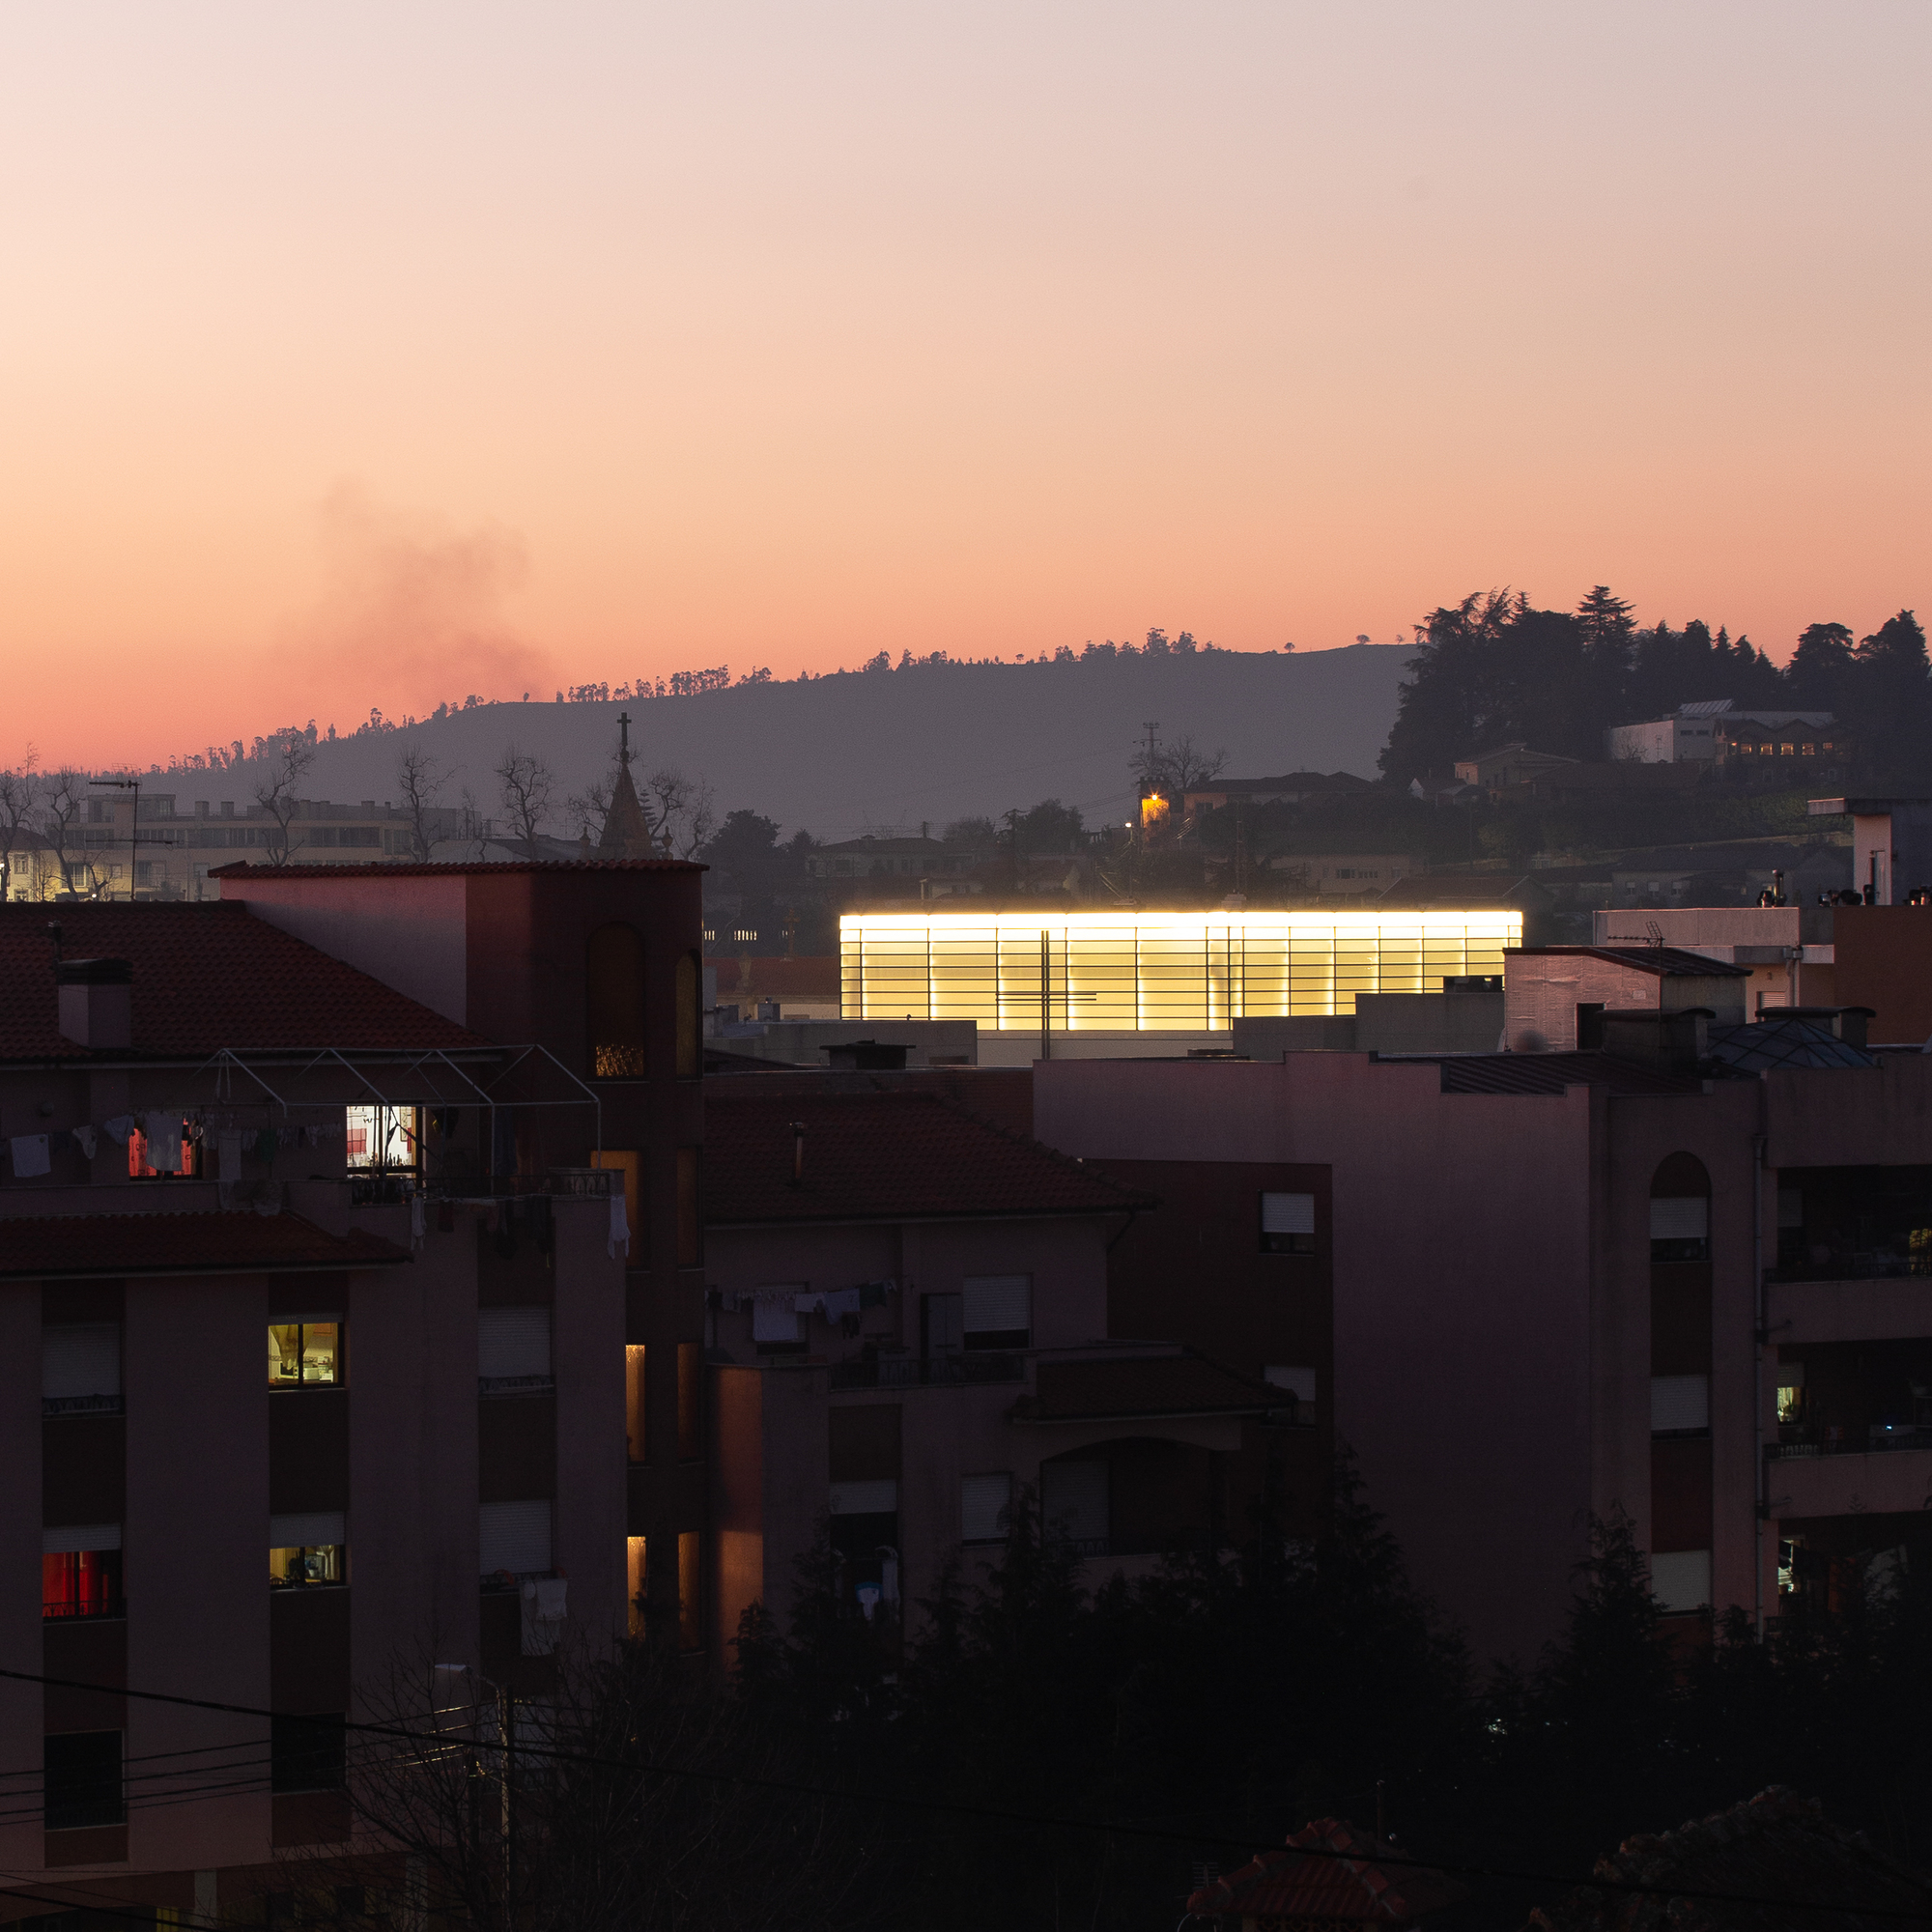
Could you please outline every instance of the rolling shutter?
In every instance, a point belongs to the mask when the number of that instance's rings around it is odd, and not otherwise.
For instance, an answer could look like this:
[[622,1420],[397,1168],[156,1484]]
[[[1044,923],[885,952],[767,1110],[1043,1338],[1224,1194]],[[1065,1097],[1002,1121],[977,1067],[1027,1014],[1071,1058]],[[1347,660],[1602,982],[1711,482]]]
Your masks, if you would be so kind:
[[122,1546],[122,1524],[116,1523],[63,1525],[43,1529],[43,1552],[49,1554],[84,1551],[118,1550]]
[[346,1541],[345,1519],[341,1512],[325,1512],[270,1517],[269,1548],[275,1548],[342,1547]]
[[479,1569],[485,1576],[503,1570],[516,1575],[544,1574],[552,1570],[552,1503],[545,1500],[484,1504],[479,1511]]
[[1262,1230],[1264,1235],[1313,1235],[1315,1231],[1314,1197],[1312,1193],[1265,1192],[1262,1196]]
[[551,1312],[547,1306],[486,1308],[478,1312],[478,1375],[480,1379],[541,1377],[552,1375]]
[[1709,1198],[1704,1196],[1652,1198],[1650,1205],[1652,1240],[1702,1240],[1709,1237]]
[[1031,1329],[1031,1275],[967,1277],[963,1284],[963,1329],[967,1338],[982,1334],[1024,1334]]
[[55,1399],[119,1395],[122,1391],[119,1323],[107,1322],[44,1327],[43,1331],[43,1398]]
[[1652,1593],[1660,1608],[1666,1613],[1692,1610],[1712,1603],[1712,1554],[1710,1549],[1653,1553],[1650,1559]]
[[894,1514],[898,1508],[898,1483],[895,1478],[844,1482],[833,1486],[830,1492],[829,1513],[835,1517]]
[[1698,1431],[1709,1428],[1709,1378],[1703,1375],[1681,1375],[1651,1378],[1651,1426],[1654,1434]]

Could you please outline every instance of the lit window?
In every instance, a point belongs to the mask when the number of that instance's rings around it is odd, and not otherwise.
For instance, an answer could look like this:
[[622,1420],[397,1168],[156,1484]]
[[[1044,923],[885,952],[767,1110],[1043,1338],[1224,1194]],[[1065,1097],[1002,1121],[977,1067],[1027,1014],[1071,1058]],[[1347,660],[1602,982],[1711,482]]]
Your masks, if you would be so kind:
[[120,1524],[60,1526],[43,1531],[43,1619],[111,1618],[125,1615]]
[[342,1585],[346,1580],[346,1548],[344,1519],[340,1513],[326,1512],[271,1518],[270,1525],[270,1581],[271,1588],[280,1589]]
[[385,1170],[414,1170],[418,1165],[418,1109],[377,1106],[353,1106],[346,1109],[346,1159],[348,1167]]
[[1793,754],[1796,749],[1795,745],[1790,742],[1784,742],[1779,745],[1778,750],[1781,754],[1788,755]]
[[268,1370],[270,1388],[337,1384],[342,1379],[340,1350],[340,1323],[334,1319],[277,1321],[269,1324]]
[[591,1071],[598,1078],[638,1078],[645,1073],[644,942],[639,933],[627,924],[612,922],[590,934],[587,956],[587,989]]

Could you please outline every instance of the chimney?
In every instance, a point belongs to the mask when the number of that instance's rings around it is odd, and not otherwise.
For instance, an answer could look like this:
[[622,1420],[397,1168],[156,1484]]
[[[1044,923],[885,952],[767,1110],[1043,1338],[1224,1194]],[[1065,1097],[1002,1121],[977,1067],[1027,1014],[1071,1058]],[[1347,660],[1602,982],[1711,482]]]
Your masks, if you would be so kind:
[[129,960],[111,958],[56,960],[54,971],[59,1002],[59,1029],[62,1036],[74,1043],[95,1050],[129,1047],[131,1040],[130,1008],[133,968]]
[[210,815],[210,802],[205,799],[195,801],[195,817],[200,820],[206,820]]
[[220,816],[225,819],[232,819],[235,815],[235,803],[231,800],[220,801]]
[[802,1122],[794,1122],[789,1124],[794,1143],[793,1148],[792,1177],[790,1184],[795,1188],[803,1185],[807,1125]]

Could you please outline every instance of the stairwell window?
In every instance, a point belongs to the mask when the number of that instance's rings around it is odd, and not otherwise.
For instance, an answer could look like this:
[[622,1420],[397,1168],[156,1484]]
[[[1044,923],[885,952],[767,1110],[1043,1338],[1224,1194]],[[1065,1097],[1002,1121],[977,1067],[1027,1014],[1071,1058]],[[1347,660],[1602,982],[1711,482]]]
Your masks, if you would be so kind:
[[64,1525],[43,1530],[43,1620],[114,1618],[125,1616],[121,1524]]
[[301,1318],[270,1322],[268,1328],[268,1368],[270,1387],[279,1389],[338,1384],[342,1379],[341,1322],[331,1318]]
[[1312,1193],[1279,1192],[1263,1192],[1260,1198],[1261,1250],[1266,1253],[1311,1255],[1315,1252],[1315,1201]]
[[622,923],[610,923],[591,933],[587,952],[587,1003],[590,1070],[596,1078],[641,1078],[645,1072],[644,942],[635,928]]
[[273,1590],[339,1586],[347,1581],[345,1526],[342,1513],[323,1512],[270,1518],[270,1585]]

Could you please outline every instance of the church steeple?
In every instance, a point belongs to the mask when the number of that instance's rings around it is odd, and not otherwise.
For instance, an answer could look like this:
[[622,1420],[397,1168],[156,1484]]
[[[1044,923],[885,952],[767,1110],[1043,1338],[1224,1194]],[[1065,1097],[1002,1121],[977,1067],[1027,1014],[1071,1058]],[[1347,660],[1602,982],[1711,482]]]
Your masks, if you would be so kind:
[[659,856],[629,771],[631,756],[627,736],[631,721],[627,714],[619,713],[620,742],[617,772],[596,856],[603,860],[650,859]]

